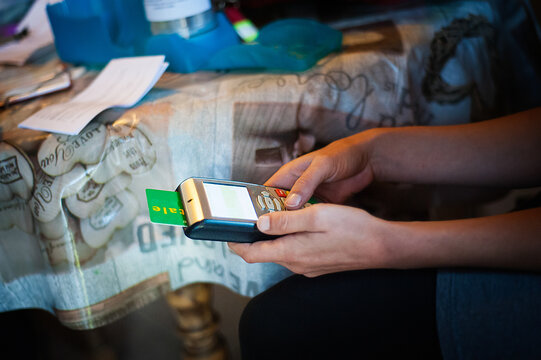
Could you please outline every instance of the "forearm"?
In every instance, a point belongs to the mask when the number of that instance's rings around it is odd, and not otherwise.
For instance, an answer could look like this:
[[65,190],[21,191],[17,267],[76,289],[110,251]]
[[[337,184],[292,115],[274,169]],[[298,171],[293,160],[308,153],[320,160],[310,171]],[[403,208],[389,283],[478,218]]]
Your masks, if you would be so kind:
[[471,219],[448,221],[416,222],[389,222],[383,238],[387,252],[387,262],[389,266],[397,268],[442,267],[475,267],[504,268],[530,270],[541,270],[541,208],[506,214]]
[[371,164],[376,180],[383,181],[432,184],[485,185],[515,187],[527,187],[541,184],[541,108],[536,109],[502,118],[472,124],[448,126],[393,128],[375,129],[371,130],[372,146]]

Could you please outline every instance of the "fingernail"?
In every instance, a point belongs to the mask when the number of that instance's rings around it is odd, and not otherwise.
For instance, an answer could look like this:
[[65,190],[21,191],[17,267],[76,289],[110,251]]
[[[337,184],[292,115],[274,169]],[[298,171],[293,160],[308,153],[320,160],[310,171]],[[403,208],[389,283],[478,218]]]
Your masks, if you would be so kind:
[[257,224],[258,229],[262,231],[266,231],[270,229],[270,224],[269,217],[267,216],[263,216],[259,217]]
[[301,201],[301,197],[299,194],[295,193],[290,193],[285,202],[286,206],[289,207],[295,207],[299,206]]

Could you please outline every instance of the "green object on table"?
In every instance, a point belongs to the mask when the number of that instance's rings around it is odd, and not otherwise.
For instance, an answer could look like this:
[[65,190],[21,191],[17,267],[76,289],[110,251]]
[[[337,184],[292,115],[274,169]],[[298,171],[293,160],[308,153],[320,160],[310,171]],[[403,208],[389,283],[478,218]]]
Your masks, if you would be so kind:
[[342,47],[342,33],[316,21],[304,19],[288,19],[274,22],[262,28],[255,43],[230,46],[221,50],[211,57],[204,68],[208,70],[225,70],[238,69],[296,71],[305,71],[312,67],[322,58],[330,53],[340,51]]

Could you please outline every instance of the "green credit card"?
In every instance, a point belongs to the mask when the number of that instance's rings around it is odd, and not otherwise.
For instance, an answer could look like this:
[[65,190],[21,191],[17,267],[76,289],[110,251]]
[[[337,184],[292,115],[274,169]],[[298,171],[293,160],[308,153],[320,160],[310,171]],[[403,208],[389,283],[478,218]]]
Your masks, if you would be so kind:
[[150,218],[151,222],[155,223],[182,226],[187,226],[186,219],[181,198],[179,193],[175,191],[168,191],[152,189],[146,189],[146,195]]

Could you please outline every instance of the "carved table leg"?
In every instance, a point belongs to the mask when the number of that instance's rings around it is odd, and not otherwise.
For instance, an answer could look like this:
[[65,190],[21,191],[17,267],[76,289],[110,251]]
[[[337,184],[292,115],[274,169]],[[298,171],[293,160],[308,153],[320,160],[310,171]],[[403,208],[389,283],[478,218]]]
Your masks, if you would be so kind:
[[210,284],[200,283],[188,285],[168,294],[167,299],[169,303],[177,312],[177,317],[179,333],[184,345],[182,360],[223,360],[227,359],[227,351],[224,339],[218,332],[219,317],[211,307],[212,288]]

